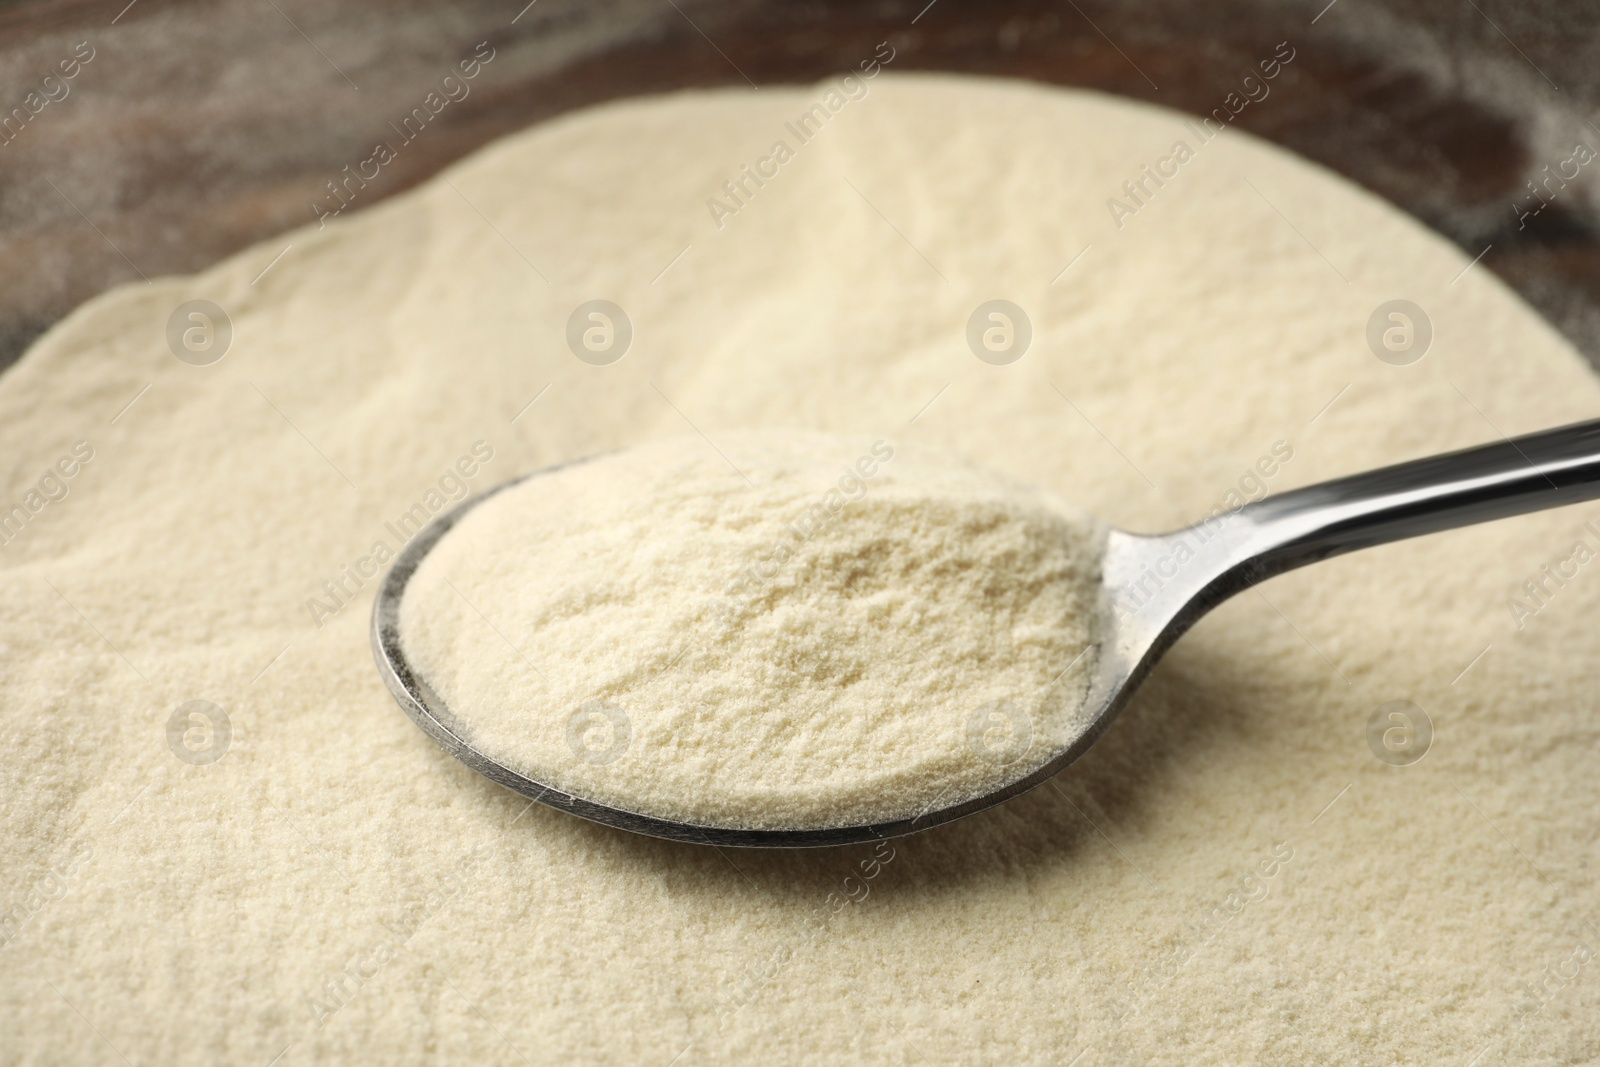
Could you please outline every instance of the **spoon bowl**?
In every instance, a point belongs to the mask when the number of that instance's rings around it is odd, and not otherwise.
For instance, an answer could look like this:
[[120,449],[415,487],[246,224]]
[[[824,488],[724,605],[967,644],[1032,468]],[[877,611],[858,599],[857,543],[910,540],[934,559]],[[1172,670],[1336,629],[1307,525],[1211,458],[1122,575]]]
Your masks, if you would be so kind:
[[1600,419],[1410,462],[1271,496],[1167,534],[1145,535],[1114,529],[1107,534],[1102,555],[1097,656],[1085,699],[1088,728],[1042,763],[985,795],[889,822],[840,827],[741,829],[671,821],[578,797],[512,770],[472,747],[467,729],[406,659],[399,628],[400,608],[409,582],[432,548],[474,508],[514,485],[572,464],[548,468],[500,485],[433,520],[397,557],[375,598],[370,638],[379,673],[401,707],[424,732],[466,765],[507,788],[575,815],[633,832],[690,843],[747,847],[816,847],[848,844],[909,834],[960,819],[1026,792],[1062,771],[1098,740],[1167,649],[1206,612],[1237,593],[1283,572],[1348,551],[1490,520],[1600,497]]

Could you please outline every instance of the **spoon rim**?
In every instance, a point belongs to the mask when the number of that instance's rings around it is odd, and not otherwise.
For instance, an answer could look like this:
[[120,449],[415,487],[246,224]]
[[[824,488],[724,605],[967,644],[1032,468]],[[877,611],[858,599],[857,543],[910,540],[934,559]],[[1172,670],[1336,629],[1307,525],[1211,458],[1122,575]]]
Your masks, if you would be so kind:
[[[651,837],[693,844],[747,848],[814,848],[840,846],[904,836],[951,823],[1006,802],[1043,784],[1085,753],[1109,727],[1129,697],[1128,686],[1115,685],[1080,735],[1035,769],[997,789],[946,808],[926,810],[914,816],[874,823],[832,827],[750,828],[704,825],[677,821],[602,803],[564,790],[510,768],[482,752],[465,737],[460,721],[407,658],[400,635],[399,617],[407,586],[422,562],[443,537],[477,507],[525,481],[598,459],[603,453],[531,471],[500,483],[436,516],[400,550],[378,588],[371,615],[370,642],[378,672],[390,693],[414,724],[460,762],[499,785],[537,802],[597,823]],[[1115,622],[1103,587],[1097,611],[1102,629],[1093,642],[1102,652],[1108,647],[1104,627]],[[1094,704],[1100,672],[1097,662],[1084,707]]]

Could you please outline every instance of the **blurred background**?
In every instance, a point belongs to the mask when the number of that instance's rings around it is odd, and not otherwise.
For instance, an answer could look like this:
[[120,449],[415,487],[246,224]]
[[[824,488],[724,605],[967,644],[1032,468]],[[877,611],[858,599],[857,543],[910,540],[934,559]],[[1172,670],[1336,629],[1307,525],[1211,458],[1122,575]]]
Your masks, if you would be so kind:
[[1414,214],[1522,293],[1594,361],[1600,353],[1600,160],[1566,180],[1578,145],[1600,151],[1600,5],[1587,0],[1221,0],[1200,4],[1176,0],[594,0],[468,0],[448,6],[416,0],[0,0],[0,368],[12,363],[39,334],[85,299],[118,284],[196,270],[261,239],[315,220],[311,201],[330,202],[326,182],[357,162],[483,41],[494,59],[349,205],[356,211],[414,185],[494,138],[556,114],[613,98],[682,88],[808,82],[848,69],[885,39],[897,50],[892,70],[949,70],[1091,88],[1206,114],[1284,40],[1297,57],[1272,84],[1272,106],[1246,107],[1235,123],[1341,173]]

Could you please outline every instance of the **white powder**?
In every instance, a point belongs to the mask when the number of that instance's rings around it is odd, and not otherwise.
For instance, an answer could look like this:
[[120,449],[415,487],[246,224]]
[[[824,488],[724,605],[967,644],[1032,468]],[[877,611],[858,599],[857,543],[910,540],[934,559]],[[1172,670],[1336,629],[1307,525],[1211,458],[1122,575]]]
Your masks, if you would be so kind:
[[1082,733],[1081,703],[1092,668],[1099,540],[1092,519],[949,457],[897,455],[892,442],[771,433],[724,435],[714,448],[697,436],[655,442],[524,481],[473,510],[437,544],[408,585],[400,619],[407,656],[488,756],[545,784],[617,807],[691,824],[752,828],[801,828],[889,822],[977,797],[1034,769]]
[[[520,472],[679,434],[802,427],[898,449],[948,448],[1129,529],[1168,530],[1209,512],[1282,439],[1294,453],[1269,479],[1274,490],[1594,415],[1600,388],[1575,352],[1485,269],[1408,218],[1319,168],[1229,130],[1118,230],[1104,201],[1189,132],[1172,112],[1024,84],[882,74],[718,232],[704,205],[743,161],[760,158],[821,89],[689,94],[592,110],[506,140],[405,196],[250,250],[199,276],[117,289],[73,313],[0,378],[0,506],[19,502],[82,439],[94,457],[0,549],[0,940],[0,1062],[153,1064],[670,1063],[1120,1064],[1371,1063],[1571,1064],[1600,1060],[1596,945],[1600,576],[1584,569],[1518,631],[1505,601],[1583,538],[1597,504],[1537,514],[1353,554],[1281,577],[1221,607],[1176,645],[1109,732],[1068,772],[1017,800],[946,828],[877,845],[781,854],[673,845],[590,824],[498,788],[442,751],[399,711],[372,666],[362,560],[481,438],[494,450],[473,491]],[[627,357],[602,368],[575,359],[564,339],[574,307],[600,297],[624,306],[636,329]],[[166,346],[168,318],[191,298],[218,302],[232,318],[233,348],[211,367],[181,364]],[[1374,308],[1399,297],[1423,306],[1435,330],[1427,357],[1405,368],[1378,361],[1364,339]],[[964,333],[975,306],[999,297],[1025,308],[1035,334],[1026,356],[1006,367],[975,359]],[[1410,699],[1433,717],[1432,751],[1410,767],[1380,763],[1366,739],[1375,708]],[[209,765],[176,758],[167,723],[189,700],[213,701],[230,718],[229,748]],[[306,603],[348,567],[347,591],[319,628]],[[207,731],[182,717],[175,748],[197,758]]]

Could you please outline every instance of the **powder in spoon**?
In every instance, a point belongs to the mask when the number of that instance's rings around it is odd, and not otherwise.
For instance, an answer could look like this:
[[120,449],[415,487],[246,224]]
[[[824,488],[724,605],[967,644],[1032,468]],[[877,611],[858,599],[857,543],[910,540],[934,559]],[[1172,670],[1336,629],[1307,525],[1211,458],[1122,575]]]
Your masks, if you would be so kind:
[[713,448],[697,437],[651,443],[527,479],[477,506],[435,546],[409,583],[400,612],[404,651],[483,753],[531,778],[613,806],[697,825],[754,828],[837,826],[906,818],[986,793],[1041,764],[1088,725],[1079,719],[1093,657],[1100,532],[1090,516],[947,455],[904,455],[889,443],[787,433],[729,435]]

